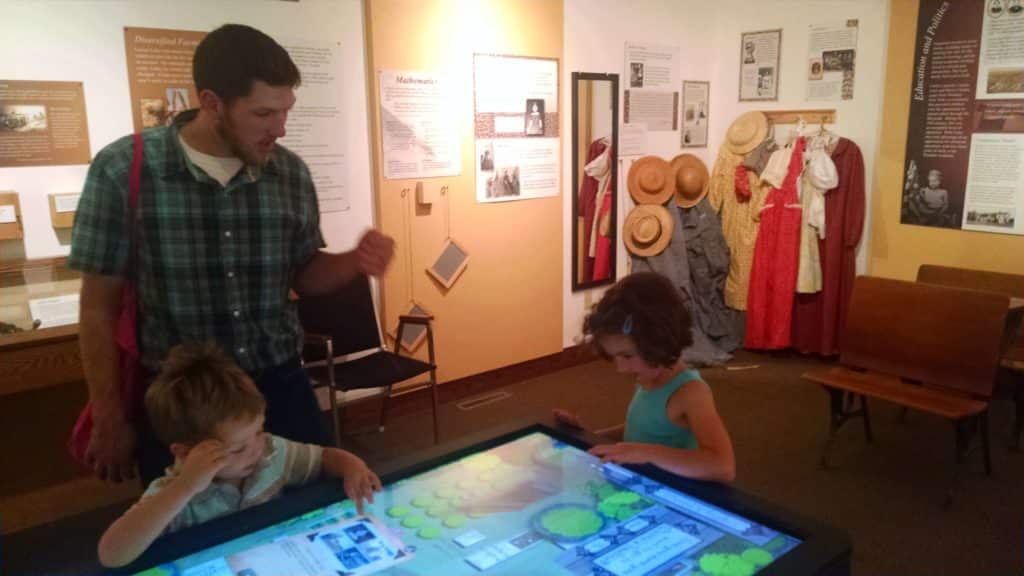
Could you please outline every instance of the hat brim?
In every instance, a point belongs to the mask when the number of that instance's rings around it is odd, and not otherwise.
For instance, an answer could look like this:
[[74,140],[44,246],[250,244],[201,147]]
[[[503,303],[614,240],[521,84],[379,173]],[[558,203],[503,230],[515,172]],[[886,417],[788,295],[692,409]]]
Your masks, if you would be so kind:
[[[664,205],[674,193],[674,173],[669,163],[665,160],[656,156],[645,156],[635,161],[630,167],[627,180],[627,187],[631,197],[637,205]],[[665,185],[656,193],[652,194],[642,189],[639,184],[640,173],[645,169],[663,170]]]
[[676,205],[683,208],[690,208],[699,204],[708,193],[710,181],[710,174],[706,164],[693,154],[684,153],[677,156],[671,162],[674,177],[672,182],[675,182],[675,175],[679,169],[695,169],[700,171],[703,184],[701,191],[695,199],[689,199],[681,195],[675,186],[673,195]]
[[[649,257],[658,255],[665,250],[671,241],[674,226],[671,213],[663,205],[637,205],[627,216],[623,226],[623,241],[628,251],[632,254],[639,257]],[[661,226],[662,234],[653,242],[649,244],[639,244],[635,242],[630,231],[639,218],[649,214],[656,216]]]
[[735,154],[744,155],[750,152],[754,149],[766,139],[769,130],[767,118],[762,112],[751,111],[744,114],[734,120],[734,123],[747,120],[757,123],[754,137],[748,142],[738,145],[732,143],[728,138],[728,130],[724,145],[727,149]]

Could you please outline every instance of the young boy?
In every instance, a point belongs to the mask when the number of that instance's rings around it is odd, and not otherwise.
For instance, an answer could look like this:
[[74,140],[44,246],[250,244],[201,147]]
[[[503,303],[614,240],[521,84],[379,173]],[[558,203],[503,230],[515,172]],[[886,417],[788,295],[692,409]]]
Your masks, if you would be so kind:
[[156,435],[169,447],[176,460],[163,476],[152,482],[139,501],[105,531],[98,545],[99,561],[106,566],[122,566],[139,557],[160,534],[171,532],[271,500],[286,486],[304,484],[323,475],[344,478],[344,489],[362,514],[363,499],[373,502],[373,493],[381,488],[380,480],[359,457],[340,449],[297,443],[263,432],[265,400],[248,375],[213,343],[181,345],[171,350],[158,377],[145,393],[145,406]]

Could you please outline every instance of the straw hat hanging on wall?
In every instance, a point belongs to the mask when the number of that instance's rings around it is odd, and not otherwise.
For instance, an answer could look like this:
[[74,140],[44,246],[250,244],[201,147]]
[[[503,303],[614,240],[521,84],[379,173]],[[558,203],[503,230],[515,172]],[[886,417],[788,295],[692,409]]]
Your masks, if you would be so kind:
[[769,128],[767,117],[760,111],[749,111],[736,118],[727,131],[725,141],[726,148],[735,154],[744,155],[751,151],[764,141],[767,136]]
[[629,192],[635,203],[640,205],[647,204],[662,205],[672,196],[675,187],[672,169],[668,161],[656,156],[646,156],[634,161],[629,170],[627,183]]
[[675,186],[674,193],[675,202],[679,207],[688,208],[695,206],[703,199],[707,192],[709,181],[709,171],[701,159],[692,154],[685,153],[677,156],[672,160],[671,165],[673,169]]
[[636,256],[645,257],[655,256],[663,251],[668,245],[672,237],[673,221],[669,210],[662,205],[642,204],[635,207],[626,218],[623,228],[623,240],[628,250]]

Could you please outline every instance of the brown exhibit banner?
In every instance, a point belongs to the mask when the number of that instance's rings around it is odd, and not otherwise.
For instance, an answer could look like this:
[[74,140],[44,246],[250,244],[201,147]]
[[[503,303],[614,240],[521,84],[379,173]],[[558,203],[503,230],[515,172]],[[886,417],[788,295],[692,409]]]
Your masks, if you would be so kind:
[[124,32],[134,130],[139,131],[145,128],[169,125],[177,113],[199,106],[192,74],[192,60],[197,45],[205,36],[207,32],[146,28],[125,27]]
[[921,0],[918,17],[900,223],[925,226],[1015,234],[1024,233],[1020,215],[1024,208],[1021,171],[1024,166],[1024,63],[1024,6],[1004,0]]
[[42,166],[88,164],[91,158],[83,85],[79,82],[0,80],[0,167]]

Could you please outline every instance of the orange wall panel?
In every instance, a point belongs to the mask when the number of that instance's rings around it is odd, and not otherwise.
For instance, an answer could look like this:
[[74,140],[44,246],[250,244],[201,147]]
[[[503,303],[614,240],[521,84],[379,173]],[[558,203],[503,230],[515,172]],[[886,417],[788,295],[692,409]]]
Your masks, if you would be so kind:
[[[387,330],[395,330],[398,314],[406,311],[411,296],[435,316],[435,339],[440,381],[444,382],[562,351],[563,200],[559,197],[479,205],[475,198],[473,107],[473,53],[518,55],[562,60],[563,13],[561,0],[367,0],[365,5],[369,64],[371,127],[378,227],[397,240],[396,260],[383,280],[383,318]],[[416,208],[414,180],[384,180],[382,169],[378,70],[428,70],[443,75],[455,88],[461,149],[461,176],[422,180],[425,187],[435,191],[446,185],[448,193],[428,208]],[[446,202],[452,236],[470,255],[468,267],[448,291],[425,272],[445,242]],[[416,355],[425,356],[425,345]]]

